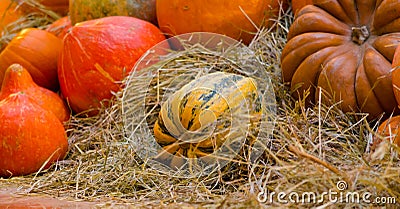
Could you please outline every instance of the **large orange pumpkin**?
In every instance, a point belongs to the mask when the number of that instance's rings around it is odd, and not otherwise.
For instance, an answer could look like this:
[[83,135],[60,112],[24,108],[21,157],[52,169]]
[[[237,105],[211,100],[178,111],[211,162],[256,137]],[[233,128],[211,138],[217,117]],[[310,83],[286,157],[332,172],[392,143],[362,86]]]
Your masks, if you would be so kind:
[[[120,90],[120,85],[121,81],[132,69],[137,60],[149,49],[165,39],[160,30],[150,23],[136,18],[124,16],[113,16],[82,22],[74,25],[64,38],[64,42],[63,47],[59,61],[58,73],[62,94],[66,98],[72,109],[76,112],[80,112],[99,107],[102,100],[107,100],[112,98],[112,92],[116,92]],[[94,114],[97,112],[93,111],[89,114]]]
[[62,122],[68,121],[70,114],[69,110],[59,95],[49,90],[39,86],[35,83],[33,81],[28,71],[18,64],[13,64],[6,70],[3,82],[0,91],[0,100],[4,99],[10,95],[15,93],[22,92],[33,100],[40,106],[44,109],[48,110],[54,113],[57,118]]
[[0,177],[7,177],[25,175],[38,171],[43,165],[43,169],[47,168],[54,162],[65,157],[68,147],[67,137],[63,126],[57,117],[52,113],[42,108],[22,92],[12,94],[0,101]]
[[276,18],[280,8],[280,4],[287,1],[279,0],[223,0],[215,1],[193,0],[157,0],[156,5],[157,17],[159,26],[162,31],[169,35],[177,35],[192,32],[212,32],[226,35],[237,40],[241,40],[248,45],[257,31],[257,27],[259,28],[264,25],[268,25],[270,18]]
[[49,32],[34,28],[28,28],[21,31],[17,34],[0,54],[0,85],[3,79],[6,69],[11,65],[15,63],[20,64],[29,71],[34,81],[40,86],[53,90],[57,90],[59,87],[57,76],[57,63],[62,44],[61,40]]
[[70,0],[70,10],[69,8],[72,23],[74,24],[88,20],[111,16],[129,16],[134,17],[145,20],[151,22],[155,25],[157,23],[156,12],[155,4],[156,0]]
[[309,89],[311,94],[306,98],[309,103],[315,103],[319,101],[317,87],[321,87],[323,96],[322,101],[326,104],[332,104],[341,100],[340,107],[346,112],[359,111],[369,113],[369,119],[375,118],[385,112],[389,114],[396,110],[397,105],[392,88],[391,65],[396,47],[400,42],[400,2],[391,0],[347,1],[338,1],[314,0],[312,5],[307,5],[300,10],[289,30],[287,43],[282,52],[281,62],[282,66],[282,74],[284,82],[291,86],[296,98],[304,96],[304,92]]

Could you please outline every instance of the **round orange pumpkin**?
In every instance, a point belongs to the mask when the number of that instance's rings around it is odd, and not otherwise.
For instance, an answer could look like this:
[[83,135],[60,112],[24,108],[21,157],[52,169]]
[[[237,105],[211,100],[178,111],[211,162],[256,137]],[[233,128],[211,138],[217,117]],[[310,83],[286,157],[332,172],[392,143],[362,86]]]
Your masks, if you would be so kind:
[[45,30],[53,34],[58,37],[58,38],[63,39],[72,26],[72,24],[69,16],[65,16],[55,21],[51,24],[50,23],[49,27]]
[[311,5],[313,2],[313,0],[292,0],[292,10],[295,15],[296,15],[298,11],[302,8],[307,5]]
[[[132,69],[137,60],[149,49],[165,39],[160,30],[149,22],[132,17],[122,16],[113,16],[82,22],[74,25],[64,38],[64,42],[63,47],[59,61],[58,71],[61,91],[73,110],[77,113],[91,109],[100,107],[101,101],[111,99],[113,95],[112,92],[116,92],[120,90],[120,84],[122,80]],[[92,111],[88,114],[96,114],[96,111]]]
[[148,21],[154,24],[157,24],[156,11],[155,5],[156,0],[70,0],[70,10],[69,8],[72,23],[74,24],[88,20],[96,19],[104,17],[113,16],[129,16],[134,17]]
[[22,92],[12,94],[0,101],[0,177],[10,177],[14,176],[27,175],[37,171],[43,166],[44,169],[48,168],[52,163],[65,157],[68,147],[67,137],[63,126],[57,117],[52,113],[42,108]]
[[228,0],[210,1],[206,2],[202,0],[157,0],[156,5],[157,17],[159,26],[162,31],[169,35],[177,35],[192,32],[212,32],[222,34],[238,40],[242,40],[246,44],[250,43],[259,27],[270,24],[269,18],[276,18],[280,8],[280,4],[287,1],[279,0]]
[[322,102],[328,105],[341,101],[338,105],[346,112],[362,112],[369,113],[369,119],[375,118],[384,113],[390,114],[394,111],[398,111],[394,94],[392,88],[391,65],[396,47],[400,42],[400,2],[391,0],[373,1],[336,1],[314,0],[312,5],[307,5],[300,10],[289,30],[287,43],[282,52],[281,61],[283,79],[286,84],[290,85],[295,97],[304,97],[306,91],[310,89],[310,93],[306,99],[310,104],[319,102],[319,95],[318,86],[322,91]]
[[48,110],[54,113],[57,118],[62,122],[68,121],[70,116],[69,110],[59,95],[49,90],[39,86],[35,83],[33,81],[28,71],[18,64],[13,64],[6,70],[3,82],[1,87],[0,94],[0,100],[4,99],[10,95],[15,93],[22,92],[33,100],[40,106],[44,109]]
[[0,54],[0,85],[3,79],[6,69],[11,65],[15,63],[20,64],[29,71],[33,79],[38,85],[51,90],[57,90],[59,87],[57,76],[57,62],[62,44],[61,40],[49,32],[34,28],[28,28],[21,31],[17,34]]

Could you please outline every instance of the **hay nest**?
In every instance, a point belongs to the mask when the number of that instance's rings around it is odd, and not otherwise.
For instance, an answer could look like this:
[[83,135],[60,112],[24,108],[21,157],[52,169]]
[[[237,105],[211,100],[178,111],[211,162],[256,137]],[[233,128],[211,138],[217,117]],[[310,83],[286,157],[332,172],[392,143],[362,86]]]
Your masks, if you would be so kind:
[[[21,194],[32,195],[38,194],[76,201],[92,201],[104,206],[120,203],[143,207],[181,207],[186,206],[202,208],[249,208],[266,206],[271,207],[285,207],[308,208],[314,206],[319,206],[332,208],[343,207],[359,208],[369,206],[380,206],[384,205],[361,202],[346,203],[345,197],[339,193],[351,192],[361,194],[371,194],[371,197],[395,197],[398,203],[387,206],[399,207],[400,189],[400,164],[395,155],[384,152],[372,156],[369,152],[369,144],[379,121],[367,122],[365,114],[347,113],[341,112],[337,105],[329,106],[318,104],[312,108],[305,108],[305,101],[294,101],[280,79],[280,53],[286,41],[286,36],[293,17],[291,11],[281,16],[272,29],[261,29],[249,47],[255,52],[254,56],[260,62],[271,79],[276,96],[277,108],[274,132],[265,145],[265,151],[256,162],[251,162],[240,156],[223,168],[208,175],[190,178],[179,178],[149,168],[148,162],[136,155],[130,140],[125,136],[123,106],[123,92],[116,93],[110,107],[101,108],[101,113],[94,117],[73,116],[67,124],[69,137],[70,149],[67,157],[47,170],[29,176],[0,179],[0,187],[18,185],[18,190]],[[178,61],[169,63],[169,67],[180,68],[184,66],[188,68],[201,64],[207,66],[216,62],[214,57],[197,56],[179,57]],[[159,108],[157,100],[151,98],[145,101],[149,104],[147,123],[153,124]],[[280,202],[276,199],[279,192],[286,194],[297,193],[301,204],[292,202]],[[325,192],[336,192],[338,200],[334,203],[328,199]],[[143,89],[143,83],[134,83],[138,91]],[[266,195],[274,194],[272,202]],[[316,194],[309,200],[310,193]]]

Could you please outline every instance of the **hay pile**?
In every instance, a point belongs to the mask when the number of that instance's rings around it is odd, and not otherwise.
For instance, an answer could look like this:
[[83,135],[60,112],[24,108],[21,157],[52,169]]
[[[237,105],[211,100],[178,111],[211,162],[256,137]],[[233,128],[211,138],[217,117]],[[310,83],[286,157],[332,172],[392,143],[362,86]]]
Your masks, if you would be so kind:
[[[33,175],[8,179],[0,179],[0,188],[18,185],[20,193],[29,195],[44,194],[62,199],[99,202],[99,206],[114,206],[118,204],[127,204],[140,207],[169,207],[224,208],[285,207],[307,208],[314,206],[333,208],[342,207],[357,208],[383,205],[362,203],[333,203],[322,193],[332,191],[336,192],[347,191],[362,194],[369,192],[372,197],[395,197],[398,203],[385,206],[395,208],[400,206],[400,164],[394,155],[389,153],[371,157],[369,150],[369,142],[379,121],[367,122],[365,114],[349,113],[345,114],[335,105],[330,107],[319,104],[312,108],[306,108],[303,101],[293,101],[287,88],[283,86],[280,78],[279,57],[286,40],[286,35],[293,17],[290,11],[277,20],[275,29],[261,29],[250,46],[272,81],[278,105],[274,131],[272,136],[265,145],[265,151],[256,163],[251,163],[242,156],[238,156],[235,160],[222,169],[209,175],[192,178],[179,178],[150,169],[147,163],[136,155],[130,140],[125,136],[123,106],[123,92],[116,93],[116,99],[112,101],[111,108],[101,108],[101,115],[89,118],[75,116],[67,123],[70,146],[69,154],[64,161],[59,162],[48,170]],[[307,192],[315,192],[317,201],[324,197],[324,203],[286,203],[278,202],[275,195],[273,203],[268,200],[261,204],[257,199],[257,195],[264,190],[268,190],[269,194],[283,192],[287,194],[294,192],[300,195]],[[156,100],[150,98],[146,103],[152,107],[147,109],[149,127],[154,122],[158,109]],[[185,60],[185,66],[213,63],[213,58],[195,59],[189,57]],[[139,82],[130,87],[142,92],[145,84]],[[170,67],[182,68],[182,62],[174,62]],[[344,190],[339,190],[338,186],[345,186]],[[139,108],[139,105],[129,107],[132,109]]]

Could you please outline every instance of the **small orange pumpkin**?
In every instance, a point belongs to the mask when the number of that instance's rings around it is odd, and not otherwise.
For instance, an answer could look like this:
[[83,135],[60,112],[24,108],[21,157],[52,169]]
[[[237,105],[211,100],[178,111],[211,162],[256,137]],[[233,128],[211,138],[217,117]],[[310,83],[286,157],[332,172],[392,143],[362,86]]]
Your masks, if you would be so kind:
[[22,92],[24,93],[33,100],[40,106],[44,109],[49,110],[55,114],[58,119],[62,122],[68,121],[70,116],[70,111],[66,106],[64,102],[59,95],[49,90],[39,86],[35,83],[33,81],[28,71],[18,64],[13,64],[6,70],[4,78],[0,92],[0,100],[4,99],[10,95],[15,93]]
[[15,63],[20,64],[29,71],[33,79],[38,85],[51,90],[57,90],[59,87],[57,76],[57,61],[62,45],[62,41],[51,33],[44,30],[33,28],[28,28],[21,31],[17,34],[0,54],[0,85],[3,79],[6,69],[11,65]]
[[68,149],[68,143],[65,131],[63,126],[57,117],[52,113],[44,109],[22,92],[12,94],[0,101],[0,177],[10,177],[14,176],[27,175],[37,171],[43,166],[44,169],[48,168],[54,162],[64,158]]

